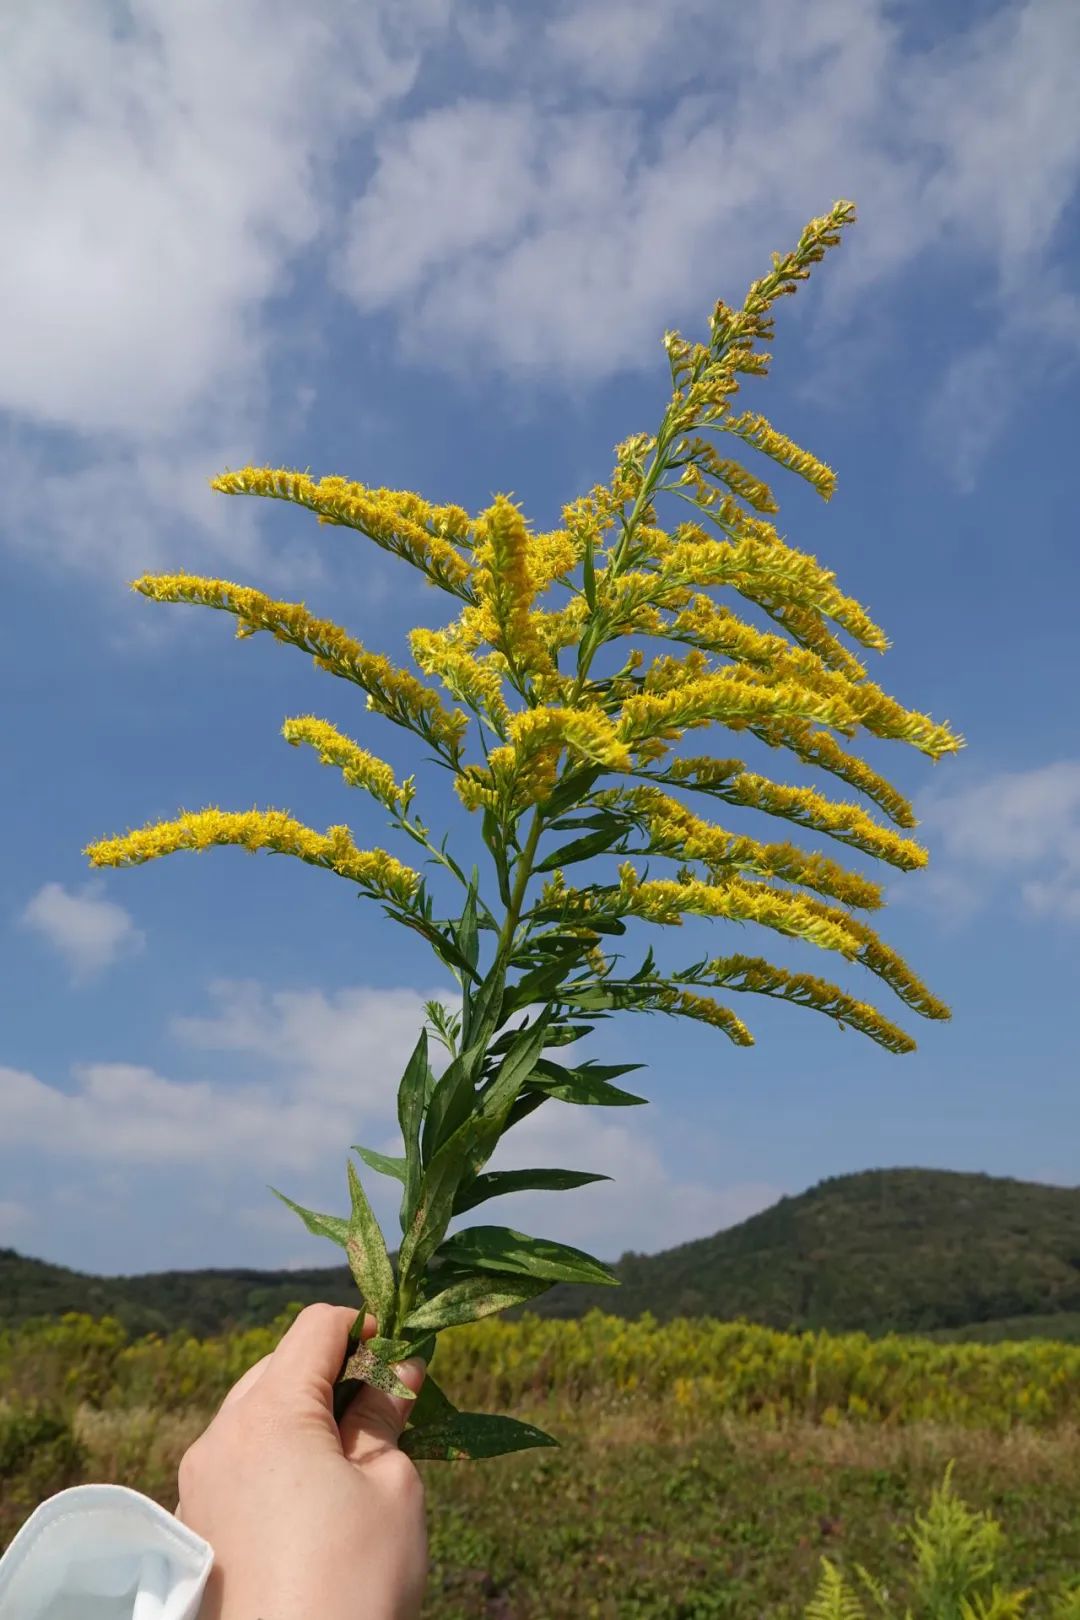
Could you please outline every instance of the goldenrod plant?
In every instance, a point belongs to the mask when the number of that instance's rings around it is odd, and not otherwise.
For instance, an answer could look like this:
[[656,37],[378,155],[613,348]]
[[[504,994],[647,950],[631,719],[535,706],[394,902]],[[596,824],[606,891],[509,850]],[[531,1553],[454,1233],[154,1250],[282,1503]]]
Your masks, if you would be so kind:
[[[242,638],[266,631],[366,693],[367,708],[416,736],[478,821],[484,869],[463,863],[417,813],[418,786],[327,721],[306,715],[286,720],[283,735],[373,797],[461,902],[443,916],[428,878],[383,849],[358,849],[345,824],[318,833],[278,810],[203,810],[90,845],[93,866],[130,866],[176,851],[230,845],[281,852],[341,876],[428,943],[461,987],[460,1011],[434,1004],[398,1088],[401,1156],[355,1149],[367,1167],[401,1181],[401,1240],[394,1263],[353,1163],[349,1162],[350,1214],[338,1218],[293,1206],[310,1230],[342,1245],[379,1336],[355,1349],[343,1373],[342,1400],[358,1379],[401,1392],[390,1364],[413,1352],[430,1357],[438,1332],[529,1300],[558,1282],[615,1283],[609,1267],[574,1248],[489,1224],[448,1233],[450,1222],[491,1198],[521,1189],[571,1189],[606,1177],[571,1170],[493,1171],[486,1168],[503,1135],[549,1099],[600,1107],[642,1102],[613,1083],[631,1067],[576,1060],[566,1051],[614,1011],[657,1012],[710,1024],[741,1047],[754,1037],[727,1000],[757,993],[814,1009],[898,1054],[914,1049],[912,1037],[873,1006],[825,979],[740,953],[662,966],[650,948],[634,966],[624,952],[637,922],[675,928],[690,916],[756,923],[863,965],[921,1017],[945,1019],[949,1010],[860,916],[882,906],[881,886],[823,853],[729,829],[700,812],[722,805],[766,813],[907,872],[926,864],[908,800],[843,742],[861,732],[910,744],[934,761],[961,746],[952,730],[886,695],[841,636],[874,653],[887,650],[885,634],[814,557],[789,545],[772,522],[778,505],[769,485],[726,450],[752,449],[831,497],[834,473],[737,400],[745,378],[767,373],[775,302],[794,291],[855,216],[841,201],[751,286],[740,309],[717,302],[703,343],[665,335],[672,393],[657,430],[619,445],[611,479],[563,508],[561,527],[536,533],[512,498],[501,494],[479,516],[408,493],[281,469],[247,467],[211,480],[216,491],[291,501],[399,556],[457,603],[457,616],[443,629],[416,628],[409,639],[417,674],[368,649],[337,624],[248,586],[182,573],[139,577],[133,588],[156,602],[197,604],[233,615]],[[551,1441],[535,1429],[498,1417],[457,1412],[429,1375],[402,1444],[415,1457],[481,1456]],[[771,778],[736,758],[685,751],[686,735],[712,725],[747,735],[832,778],[843,798]],[[722,589],[744,599],[776,628],[766,632],[716,598]],[[431,1064],[430,1039],[447,1049],[441,1073]]]
[[[989,1513],[972,1510],[955,1492],[951,1462],[941,1485],[934,1490],[926,1512],[917,1516],[905,1536],[913,1554],[912,1599],[901,1611],[885,1584],[857,1563],[853,1569],[857,1587],[830,1560],[823,1558],[818,1588],[804,1611],[805,1620],[868,1620],[868,1613],[905,1620],[1021,1620],[1031,1589],[1008,1590],[1000,1584],[1000,1567],[1005,1539],[1001,1525]],[[1049,1608],[1051,1620],[1075,1620],[1080,1613],[1080,1590],[1064,1584],[1054,1592]]]

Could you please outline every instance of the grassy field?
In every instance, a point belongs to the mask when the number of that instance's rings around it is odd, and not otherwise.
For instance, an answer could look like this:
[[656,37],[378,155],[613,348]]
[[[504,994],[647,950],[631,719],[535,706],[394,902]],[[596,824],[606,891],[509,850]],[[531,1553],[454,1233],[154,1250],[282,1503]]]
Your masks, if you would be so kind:
[[[1047,1344],[992,1348],[895,1341],[890,1359],[906,1368],[892,1416],[849,1416],[838,1408],[836,1379],[867,1361],[867,1340],[738,1337],[738,1330],[713,1323],[676,1324],[676,1332],[594,1318],[587,1324],[486,1324],[448,1336],[436,1370],[461,1404],[507,1408],[558,1435],[563,1448],[471,1465],[423,1465],[429,1494],[433,1566],[427,1616],[432,1620],[556,1620],[560,1617],[666,1620],[801,1615],[814,1589],[823,1553],[848,1570],[861,1561],[884,1579],[902,1607],[912,1560],[902,1534],[954,1458],[956,1489],[971,1506],[991,1510],[1007,1532],[1001,1581],[1035,1589],[1026,1613],[1049,1618],[1060,1582],[1080,1576],[1080,1428],[1072,1411],[1076,1351]],[[215,1343],[173,1340],[129,1344],[115,1327],[76,1319],[0,1340],[1,1544],[37,1499],[80,1479],[113,1479],[147,1491],[172,1506],[178,1459],[240,1367],[265,1347],[257,1334]],[[1069,1388],[1059,1410],[1024,1421],[1015,1416],[1026,1368],[1037,1387]],[[965,1393],[960,1422],[915,1415],[958,1380]],[[685,1373],[674,1379],[658,1348],[665,1338]],[[728,1380],[717,1363],[702,1369],[725,1342]],[[988,1423],[979,1423],[973,1392],[986,1403]],[[765,1398],[748,1411],[752,1379]]]

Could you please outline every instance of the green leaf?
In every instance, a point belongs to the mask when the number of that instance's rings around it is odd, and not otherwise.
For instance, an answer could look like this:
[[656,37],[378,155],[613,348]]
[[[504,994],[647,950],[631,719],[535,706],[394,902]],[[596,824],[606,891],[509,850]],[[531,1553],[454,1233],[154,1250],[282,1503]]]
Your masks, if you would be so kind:
[[354,1143],[351,1148],[369,1167],[380,1173],[403,1182],[407,1180],[407,1161],[404,1157],[390,1156]]
[[538,873],[550,871],[585,860],[611,848],[627,831],[625,824],[620,821],[615,824],[570,841],[553,851],[535,866],[534,870]]
[[428,1054],[427,1029],[422,1029],[416,1045],[402,1076],[398,1089],[397,1104],[398,1118],[405,1150],[406,1169],[401,1210],[401,1224],[404,1231],[415,1203],[421,1170],[420,1130],[424,1109],[432,1084],[432,1074]]
[[381,1230],[362,1187],[359,1177],[350,1160],[348,1170],[352,1209],[346,1248],[350,1268],[367,1306],[375,1317],[380,1329],[384,1328],[392,1313],[395,1294],[394,1274]]
[[611,1269],[593,1257],[570,1246],[520,1233],[509,1228],[496,1226],[477,1226],[457,1233],[443,1244],[440,1253],[441,1257],[462,1269],[475,1268],[520,1274],[555,1282],[576,1282],[616,1286],[619,1281]]
[[548,1281],[519,1274],[502,1276],[487,1274],[460,1279],[452,1283],[444,1290],[416,1307],[404,1322],[407,1328],[437,1331],[480,1319],[531,1299],[551,1286]]
[[416,1205],[403,1238],[398,1259],[399,1276],[403,1279],[421,1273],[442,1239],[453,1213],[453,1202],[462,1178],[472,1170],[471,1156],[475,1152],[477,1120],[470,1117],[434,1154],[422,1173]]
[[456,1415],[458,1410],[431,1376],[427,1375],[416,1399],[408,1414],[409,1426],[415,1429],[428,1427]]
[[460,1214],[484,1201],[518,1191],[529,1190],[568,1190],[592,1183],[612,1179],[606,1175],[559,1169],[545,1169],[493,1172],[478,1176],[460,1188],[454,1206],[454,1215]]
[[388,1364],[397,1363],[414,1356],[419,1356],[428,1362],[434,1352],[435,1341],[434,1336],[428,1333],[403,1337],[389,1338],[381,1336],[375,1336],[366,1342],[374,1355],[381,1361]]
[[422,1164],[429,1166],[439,1150],[470,1116],[475,1098],[474,1069],[484,1055],[473,1047],[451,1060],[436,1084],[428,1100],[422,1135]]
[[594,613],[596,608],[596,584],[594,535],[588,531],[583,556],[583,586],[585,598],[589,609]]
[[532,1072],[546,1044],[551,1009],[545,1008],[533,1024],[518,1032],[497,1072],[485,1091],[480,1106],[480,1113],[483,1118],[494,1123],[497,1135],[503,1119],[515,1100],[523,1083]]
[[415,1460],[461,1461],[492,1457],[531,1448],[558,1446],[558,1441],[533,1426],[511,1418],[491,1414],[458,1412],[442,1421],[421,1427],[406,1429],[399,1442],[399,1447]]
[[[542,1091],[546,1095],[571,1104],[587,1106],[632,1106],[645,1104],[647,1099],[608,1084],[605,1066],[582,1065],[575,1069],[569,1069],[546,1060],[539,1060],[528,1082],[529,1089]],[[627,1072],[642,1065],[630,1065],[623,1068],[615,1068],[615,1073]]]
[[514,985],[508,988],[504,999],[503,1016],[508,1017],[525,1007],[537,1002],[550,1000],[559,989],[567,973],[583,959],[590,946],[590,941],[578,940],[570,949],[526,974]]
[[475,971],[479,954],[479,938],[477,922],[477,896],[478,876],[475,867],[461,918],[455,929],[455,940],[459,950],[471,969]]
[[576,806],[590,791],[603,772],[603,767],[589,766],[582,769],[571,772],[556,788],[542,806],[545,816],[560,816],[572,806]]
[[314,1235],[326,1238],[342,1248],[346,1248],[349,1234],[349,1222],[342,1218],[320,1213],[304,1208],[273,1187],[269,1190],[299,1216],[309,1231]]
[[386,1393],[414,1401],[417,1396],[398,1377],[391,1367],[372,1348],[373,1340],[362,1344],[351,1354],[346,1362],[339,1382],[343,1384],[353,1381],[360,1381]]
[[448,966],[461,971],[468,977],[479,979],[479,975],[462,954],[454,940],[433,922],[423,922],[414,917],[401,916],[398,920],[422,935],[427,940],[441,960]]
[[512,1127],[531,1114],[547,1100],[545,1093],[538,1091],[527,1091],[520,1095],[510,1110],[503,1127],[503,1134],[509,1131]]

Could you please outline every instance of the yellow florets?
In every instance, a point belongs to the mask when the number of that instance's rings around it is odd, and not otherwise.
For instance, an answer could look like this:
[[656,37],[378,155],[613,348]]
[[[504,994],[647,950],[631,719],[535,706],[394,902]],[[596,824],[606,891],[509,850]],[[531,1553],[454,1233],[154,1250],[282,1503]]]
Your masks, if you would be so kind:
[[229,812],[210,807],[92,844],[84,851],[94,867],[123,867],[141,864],[181,850],[201,851],[214,846],[228,845],[287,854],[352,880],[373,894],[402,903],[410,901],[420,884],[419,875],[383,850],[358,850],[346,826],[333,826],[321,835],[283,812],[274,810]]
[[347,783],[365,789],[392,811],[406,811],[416,789],[411,778],[398,785],[390,765],[357,744],[328,722],[309,716],[286,719],[282,729],[286,741],[295,746],[307,744],[316,750],[321,763],[338,767]]
[[474,529],[474,564],[473,585],[477,606],[465,609],[461,621],[463,630],[475,643],[486,642],[503,654],[511,668],[524,673],[549,671],[551,667],[550,654],[532,619],[531,608],[540,587],[530,568],[530,539],[527,524],[518,506],[501,494],[476,522]]
[[334,475],[315,481],[308,474],[282,469],[248,467],[211,479],[211,488],[226,494],[248,494],[290,500],[319,514],[319,522],[350,527],[365,534],[383,549],[402,557],[427,574],[432,581],[455,594],[468,595],[469,563],[455,547],[464,541],[470,524],[466,511],[456,506],[435,506],[412,492],[367,487]]
[[423,686],[413,675],[394,666],[385,656],[370,652],[334,622],[316,618],[301,604],[277,601],[255,589],[219,579],[182,574],[145,575],[133,581],[132,588],[154,600],[202,605],[233,613],[239,620],[237,634],[241,639],[263,630],[310,653],[318,666],[355,683],[367,692],[371,708],[418,732],[456,756],[469,718],[458,711],[446,712],[436,693]]

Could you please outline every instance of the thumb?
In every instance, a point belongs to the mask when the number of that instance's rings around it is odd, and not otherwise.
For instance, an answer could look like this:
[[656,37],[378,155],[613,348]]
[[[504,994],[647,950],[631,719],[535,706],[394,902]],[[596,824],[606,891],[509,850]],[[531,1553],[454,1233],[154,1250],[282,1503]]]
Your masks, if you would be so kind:
[[[375,1452],[396,1446],[414,1405],[414,1401],[388,1394],[365,1384],[340,1419],[343,1452],[350,1461],[360,1461]],[[426,1364],[421,1357],[413,1357],[396,1365],[393,1369],[402,1382],[416,1394],[421,1390],[426,1372]]]

